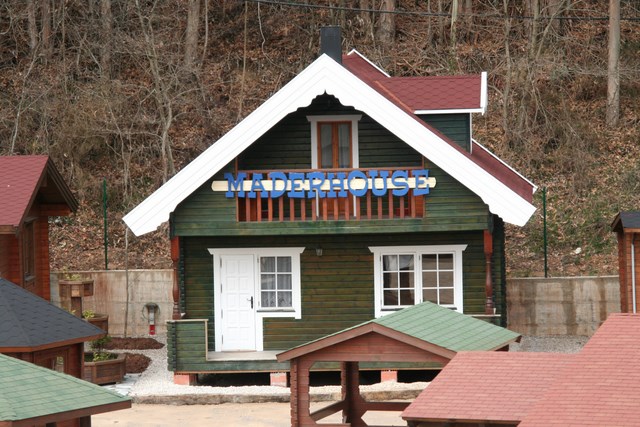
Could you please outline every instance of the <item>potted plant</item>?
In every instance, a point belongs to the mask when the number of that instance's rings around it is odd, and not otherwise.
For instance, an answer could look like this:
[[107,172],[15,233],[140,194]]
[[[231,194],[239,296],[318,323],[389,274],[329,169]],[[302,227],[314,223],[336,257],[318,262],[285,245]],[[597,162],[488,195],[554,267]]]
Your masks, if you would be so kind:
[[82,318],[88,322],[94,325],[108,333],[108,327],[109,315],[107,314],[96,313],[92,310],[88,309],[82,311]]
[[59,280],[59,292],[61,297],[66,298],[81,298],[87,296],[92,296],[94,293],[94,280],[90,278],[83,278],[79,273],[69,273],[65,272]]
[[104,346],[112,339],[108,334],[103,337],[90,342],[91,352],[85,352],[85,356],[83,372],[83,379],[98,385],[121,382],[126,372],[126,354],[110,353],[105,351]]

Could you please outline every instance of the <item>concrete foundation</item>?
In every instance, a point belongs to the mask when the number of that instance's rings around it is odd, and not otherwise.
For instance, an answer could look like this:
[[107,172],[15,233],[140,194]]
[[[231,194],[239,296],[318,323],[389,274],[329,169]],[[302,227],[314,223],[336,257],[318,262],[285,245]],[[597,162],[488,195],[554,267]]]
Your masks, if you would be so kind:
[[620,294],[618,276],[602,276],[597,277],[533,278],[508,278],[507,283],[507,314],[508,328],[524,335],[544,336],[559,335],[574,335],[591,336],[610,313],[620,312]]

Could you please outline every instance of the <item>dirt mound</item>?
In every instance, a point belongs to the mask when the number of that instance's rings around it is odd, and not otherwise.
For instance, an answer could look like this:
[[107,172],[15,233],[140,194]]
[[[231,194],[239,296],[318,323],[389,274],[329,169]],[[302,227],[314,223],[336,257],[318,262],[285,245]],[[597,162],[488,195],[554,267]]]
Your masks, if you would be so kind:
[[141,373],[145,371],[151,363],[151,359],[144,355],[137,353],[126,353],[126,373]]
[[152,338],[122,338],[112,337],[110,341],[104,345],[104,348],[110,350],[118,349],[129,350],[139,350],[160,349],[164,347],[164,344],[161,343]]

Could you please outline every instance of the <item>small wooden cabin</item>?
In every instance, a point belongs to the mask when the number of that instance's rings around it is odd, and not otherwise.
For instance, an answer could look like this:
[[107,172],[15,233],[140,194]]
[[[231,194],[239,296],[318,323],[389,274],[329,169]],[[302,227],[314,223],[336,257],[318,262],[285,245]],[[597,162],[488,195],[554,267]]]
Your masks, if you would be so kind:
[[618,248],[619,275],[620,287],[621,311],[628,313],[638,313],[638,300],[640,297],[638,294],[638,288],[640,281],[640,211],[629,211],[627,212],[621,212],[615,217],[611,227],[617,236]]
[[393,78],[356,51],[342,56],[339,43],[326,52],[126,216],[123,220],[136,235],[146,234],[169,220],[175,274],[173,319],[168,326],[169,369],[180,376],[204,372],[288,371],[288,364],[276,362],[276,353],[414,304],[427,301],[504,324],[505,298],[504,223],[524,225],[535,210],[532,201],[534,186],[472,138],[472,115],[485,112],[487,97],[486,75]]
[[49,218],[53,216],[66,216],[77,209],[78,203],[51,160],[48,156],[1,156],[0,161],[0,277],[8,280],[47,300],[50,300],[49,231]]

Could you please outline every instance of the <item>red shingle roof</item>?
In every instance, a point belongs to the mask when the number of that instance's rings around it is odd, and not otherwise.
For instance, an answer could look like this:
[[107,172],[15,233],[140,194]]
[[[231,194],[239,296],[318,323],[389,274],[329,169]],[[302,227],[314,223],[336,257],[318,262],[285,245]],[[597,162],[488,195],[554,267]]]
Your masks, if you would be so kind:
[[16,227],[20,225],[27,210],[34,198],[41,179],[43,176],[48,159],[48,156],[11,156],[7,157],[0,157],[0,225],[6,225]]
[[531,204],[533,199],[534,185],[496,157],[479,144],[473,140],[471,152],[467,152],[440,132],[415,115],[416,111],[432,111],[463,110],[476,111],[484,107],[481,100],[482,94],[482,75],[413,77],[391,77],[378,68],[355,51],[342,57],[342,63],[344,67],[418,121],[423,125],[466,156],[516,193]]
[[36,197],[41,187],[47,187],[47,191],[41,195],[45,202],[62,203],[67,204],[71,210],[76,210],[77,202],[53,165],[48,156],[0,156],[0,226],[18,227],[22,222],[29,209]]
[[598,427],[605,426],[628,427],[640,425],[638,411],[640,399],[640,370],[637,365],[640,360],[640,314],[612,314],[578,354],[502,353],[486,353],[478,352],[460,353],[445,367],[441,373],[402,414],[403,418],[412,420],[511,421],[521,427]]
[[560,374],[555,382],[533,408],[519,427],[543,426],[547,427],[560,426],[564,427],[571,426],[612,426],[623,427],[640,425],[640,370],[638,366],[640,359],[640,314],[612,314],[596,332],[580,353],[576,355],[569,367]]
[[353,73],[383,94],[400,102],[412,112],[419,110],[474,110],[482,108],[481,101],[482,82],[481,75],[406,77],[391,77],[384,73],[358,54],[351,53],[342,57],[343,65]]
[[551,353],[468,352],[460,352],[453,359],[433,381],[402,414],[403,419],[430,421],[455,419],[460,421],[517,422],[525,417],[535,402],[541,398],[558,371],[568,364],[575,355]]

